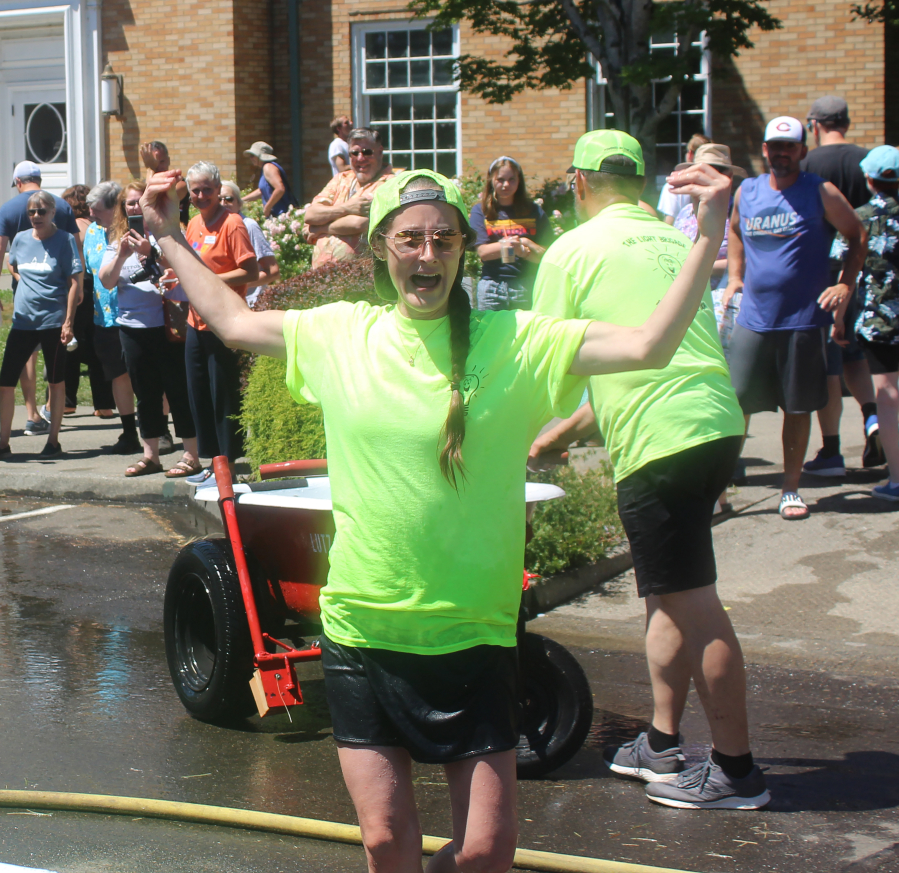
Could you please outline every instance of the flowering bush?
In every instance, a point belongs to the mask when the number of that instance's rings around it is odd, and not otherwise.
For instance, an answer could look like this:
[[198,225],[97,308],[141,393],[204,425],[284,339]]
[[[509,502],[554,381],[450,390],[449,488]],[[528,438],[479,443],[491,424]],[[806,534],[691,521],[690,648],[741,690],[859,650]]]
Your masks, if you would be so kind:
[[305,207],[291,207],[286,213],[266,219],[262,225],[263,230],[273,249],[278,260],[281,274],[284,279],[290,279],[310,269],[314,247],[305,242],[302,235]]
[[244,202],[243,213],[258,222],[275,253],[283,280],[288,280],[310,269],[313,251],[313,247],[304,241],[302,231],[306,206],[302,207],[292,207],[280,216],[264,218],[262,200]]

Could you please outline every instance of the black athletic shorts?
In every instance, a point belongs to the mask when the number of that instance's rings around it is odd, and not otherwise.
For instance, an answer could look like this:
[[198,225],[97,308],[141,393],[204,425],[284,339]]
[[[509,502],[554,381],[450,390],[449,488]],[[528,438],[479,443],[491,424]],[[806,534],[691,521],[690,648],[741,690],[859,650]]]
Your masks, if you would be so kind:
[[867,360],[872,374],[887,374],[899,371],[899,345],[895,345],[886,343],[870,342],[860,338],[859,344]]
[[828,401],[825,332],[823,328],[800,331],[782,331],[756,332],[737,324],[731,336],[729,348],[729,361],[732,383],[744,414],[748,415],[780,408],[789,413],[811,413],[826,406]]
[[340,645],[322,636],[322,659],[326,691],[335,741],[352,745],[403,747],[420,763],[443,763],[514,749],[519,741],[519,709],[517,648],[483,645],[447,654],[423,655]]
[[120,337],[120,331],[118,326],[107,327],[94,325],[94,349],[98,358],[101,362],[105,379],[111,381],[125,374],[127,369]]
[[34,351],[40,346],[43,353],[46,373],[45,378],[49,385],[57,384],[65,381],[66,346],[61,343],[61,327],[36,330],[21,329],[13,327],[7,336],[0,372],[0,387],[14,387],[18,384],[22,370]]
[[670,594],[714,584],[718,580],[711,530],[711,522],[717,499],[724,492],[740,453],[742,436],[731,436],[714,440],[648,463],[617,483],[618,509],[631,548],[639,596]]

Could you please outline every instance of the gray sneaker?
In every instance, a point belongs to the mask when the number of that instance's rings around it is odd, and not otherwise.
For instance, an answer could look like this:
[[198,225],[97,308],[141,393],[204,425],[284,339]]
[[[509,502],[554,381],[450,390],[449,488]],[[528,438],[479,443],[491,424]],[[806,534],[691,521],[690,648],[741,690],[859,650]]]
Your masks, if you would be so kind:
[[646,794],[650,800],[670,807],[692,809],[722,809],[749,810],[762,808],[769,803],[770,797],[764,776],[757,764],[745,778],[737,779],[728,776],[711,758],[684,771],[672,783],[646,785]]
[[616,774],[649,783],[662,782],[670,782],[677,779],[679,773],[685,769],[685,758],[679,746],[656,753],[650,748],[647,732],[641,732],[633,742],[618,746],[608,746],[603,753],[604,763]]
[[24,429],[24,435],[31,436],[47,434],[50,426],[48,422],[41,418],[36,419],[38,420],[27,420]]

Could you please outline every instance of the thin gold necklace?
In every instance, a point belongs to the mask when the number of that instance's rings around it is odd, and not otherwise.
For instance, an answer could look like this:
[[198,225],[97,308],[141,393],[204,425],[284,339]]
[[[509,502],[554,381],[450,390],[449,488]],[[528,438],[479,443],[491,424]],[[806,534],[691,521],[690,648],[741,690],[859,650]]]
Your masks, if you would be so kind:
[[[442,318],[435,327],[424,338],[420,337],[418,344],[414,347],[413,351],[409,354],[408,361],[410,367],[415,367],[415,359],[418,353],[424,345],[427,340],[433,335],[442,324]],[[409,350],[397,326],[397,331],[402,344],[408,353]]]

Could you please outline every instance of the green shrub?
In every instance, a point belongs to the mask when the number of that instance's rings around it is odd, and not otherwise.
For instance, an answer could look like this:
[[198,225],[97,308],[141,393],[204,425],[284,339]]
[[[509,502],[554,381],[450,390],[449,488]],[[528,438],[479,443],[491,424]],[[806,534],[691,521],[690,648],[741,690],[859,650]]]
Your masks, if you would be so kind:
[[607,461],[598,466],[581,472],[573,466],[560,467],[549,473],[529,475],[532,481],[550,482],[566,490],[566,498],[539,503],[532,519],[533,537],[527,547],[525,565],[533,572],[546,576],[582,566],[600,559],[622,541],[623,531],[617,512],[617,503],[611,468]]
[[[246,433],[245,454],[257,471],[260,464],[286,460],[324,457],[326,453],[322,414],[318,406],[296,403],[290,395],[285,384],[286,362],[277,359],[249,356],[243,359],[244,386],[241,424]],[[267,288],[260,295],[255,308],[269,310],[306,309],[341,300],[353,302],[364,300],[374,304],[381,302],[373,288],[371,260],[362,259],[349,262],[332,263]]]
[[326,453],[321,407],[308,404],[297,404],[289,394],[285,385],[286,361],[267,357],[259,357],[253,366],[243,398],[241,421],[246,430],[245,453],[256,470],[262,464],[286,460],[324,457]]

